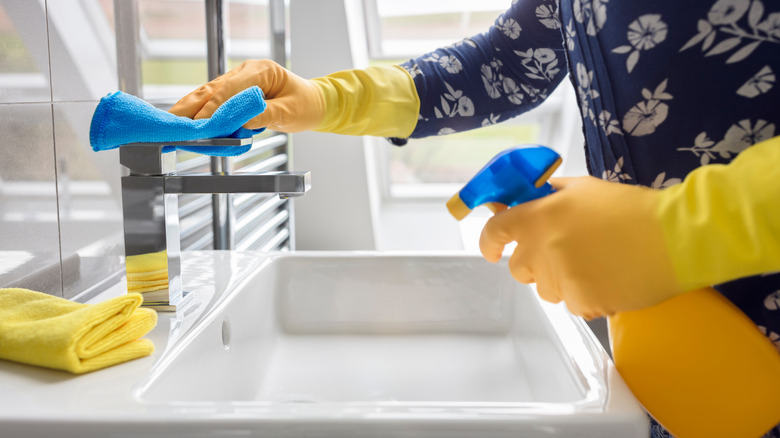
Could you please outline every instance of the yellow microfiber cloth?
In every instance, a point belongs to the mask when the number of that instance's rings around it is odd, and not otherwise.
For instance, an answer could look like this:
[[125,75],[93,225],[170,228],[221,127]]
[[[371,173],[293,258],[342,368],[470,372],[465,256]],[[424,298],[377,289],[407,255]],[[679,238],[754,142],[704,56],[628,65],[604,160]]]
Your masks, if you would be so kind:
[[126,265],[128,292],[144,293],[168,288],[167,250],[159,252],[139,255],[128,256],[126,259]]
[[155,311],[139,307],[143,300],[141,294],[127,294],[95,304],[85,304],[73,302],[66,299],[21,288],[0,289],[0,358],[33,365],[69,371],[78,374],[92,371],[149,355],[154,351],[154,345],[150,340],[140,339],[156,325],[157,315]]

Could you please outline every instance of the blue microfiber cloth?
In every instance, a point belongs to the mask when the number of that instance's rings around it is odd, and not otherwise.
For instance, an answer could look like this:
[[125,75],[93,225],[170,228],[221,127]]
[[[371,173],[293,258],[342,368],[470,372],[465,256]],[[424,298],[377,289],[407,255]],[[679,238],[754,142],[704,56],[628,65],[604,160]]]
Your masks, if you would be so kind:
[[[236,138],[249,138],[265,129],[251,130],[242,128],[242,125],[265,110],[266,104],[260,87],[253,86],[235,95],[222,104],[214,113],[211,118],[195,120],[177,116],[160,109],[137,97],[120,91],[107,95],[101,99],[93,115],[90,130],[90,141],[93,151],[99,151],[113,149],[125,144],[153,142],[177,142],[202,139],[231,137]],[[197,153],[215,156],[236,156],[251,149],[251,144],[240,146],[165,146],[162,152],[170,152],[179,149]]]

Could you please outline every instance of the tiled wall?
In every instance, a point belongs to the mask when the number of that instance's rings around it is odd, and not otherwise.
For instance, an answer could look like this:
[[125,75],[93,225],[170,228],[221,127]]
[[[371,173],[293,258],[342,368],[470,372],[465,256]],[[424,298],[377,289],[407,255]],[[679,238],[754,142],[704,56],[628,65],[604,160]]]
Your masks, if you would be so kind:
[[121,272],[123,253],[120,184],[120,167],[116,151],[96,153],[89,148],[89,126],[92,114],[100,98],[117,88],[112,2],[107,0],[1,0],[0,5],[0,287],[24,287],[68,298],[72,298]]

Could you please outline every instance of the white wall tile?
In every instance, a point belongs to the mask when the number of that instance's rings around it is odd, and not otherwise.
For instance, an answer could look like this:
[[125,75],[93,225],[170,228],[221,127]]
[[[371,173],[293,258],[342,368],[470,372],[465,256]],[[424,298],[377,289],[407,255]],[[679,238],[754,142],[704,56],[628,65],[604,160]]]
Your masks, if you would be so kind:
[[51,104],[0,104],[0,287],[22,287],[62,296],[58,218],[54,158]]
[[57,102],[70,101],[96,100],[117,89],[116,56],[115,38],[111,22],[112,12],[101,7],[101,3],[95,0],[86,1],[78,0],[57,0],[47,2],[51,61],[51,76],[53,100]]
[[21,102],[46,102],[50,100],[49,60],[45,10],[43,2],[35,1],[12,1],[0,3],[0,64],[0,103]]
[[92,151],[89,144],[89,127],[97,102],[71,102],[67,103],[54,103],[54,129],[59,200],[60,235],[62,249],[63,271],[63,295],[67,298],[73,297],[124,269],[123,258],[124,253],[120,178],[121,170],[117,150],[97,152]]

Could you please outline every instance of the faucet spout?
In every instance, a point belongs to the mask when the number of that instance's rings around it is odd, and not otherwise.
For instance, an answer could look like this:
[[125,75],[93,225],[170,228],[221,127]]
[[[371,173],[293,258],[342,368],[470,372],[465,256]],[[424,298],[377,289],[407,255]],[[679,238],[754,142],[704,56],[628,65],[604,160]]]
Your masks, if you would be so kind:
[[164,189],[165,193],[176,194],[207,194],[230,193],[277,193],[283,198],[303,196],[311,187],[309,171],[279,171],[277,172],[266,172],[258,174],[233,173],[229,174],[213,174],[209,173],[165,176]]

